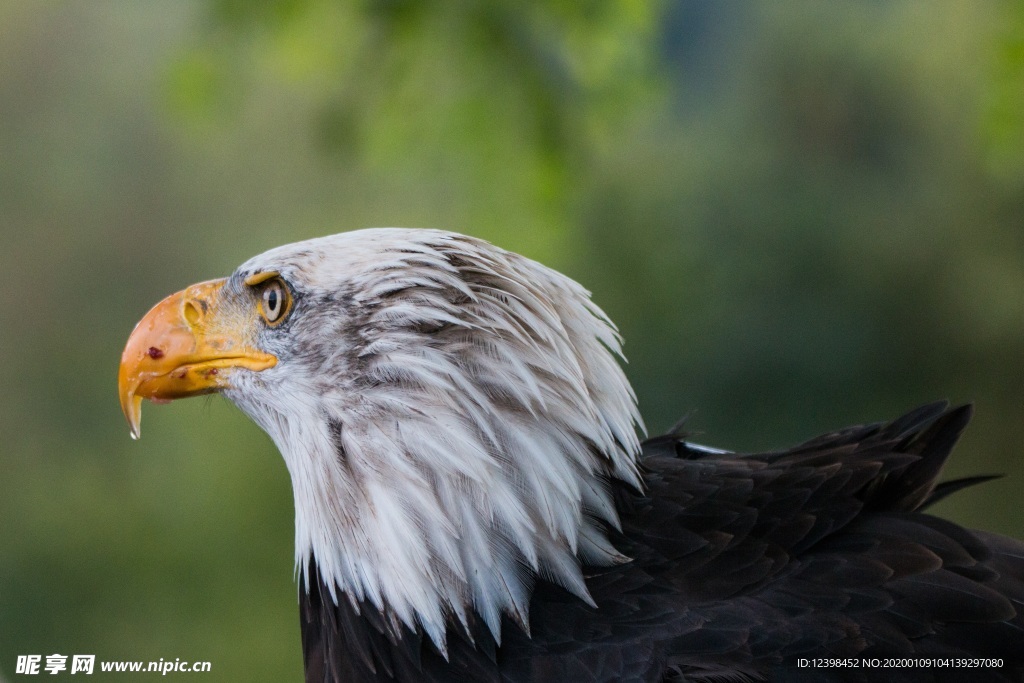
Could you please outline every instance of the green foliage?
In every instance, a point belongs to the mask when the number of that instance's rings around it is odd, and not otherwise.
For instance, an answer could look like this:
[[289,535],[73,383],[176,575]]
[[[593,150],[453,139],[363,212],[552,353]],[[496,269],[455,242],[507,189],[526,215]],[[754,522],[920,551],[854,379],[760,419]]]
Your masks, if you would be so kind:
[[571,222],[565,211],[573,196],[572,181],[625,120],[648,106],[658,87],[653,67],[657,3],[614,0],[579,2],[443,2],[290,0],[279,2],[245,3],[231,1],[211,2],[209,33],[172,71],[171,98],[200,118],[220,109],[225,83],[247,83],[257,70],[274,75],[304,105],[295,123],[309,135],[318,150],[346,167],[356,166],[396,181],[395,193],[437,196],[470,224],[488,224],[494,235],[519,233],[523,244],[536,244],[549,259],[564,244]]
[[1007,2],[1004,9],[1005,23],[997,43],[996,71],[987,124],[988,150],[994,170],[1008,180],[1018,180],[1024,167],[1024,6],[1016,2]]

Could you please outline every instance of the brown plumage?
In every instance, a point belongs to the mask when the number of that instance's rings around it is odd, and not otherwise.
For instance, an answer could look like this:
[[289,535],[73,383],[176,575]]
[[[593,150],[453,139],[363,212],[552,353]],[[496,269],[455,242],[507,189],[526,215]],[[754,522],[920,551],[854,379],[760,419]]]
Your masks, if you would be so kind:
[[296,514],[296,552],[307,682],[318,683],[373,681],[860,681],[861,670],[800,668],[800,658],[992,658],[1000,666],[968,670],[950,664],[885,671],[888,680],[1024,680],[1024,543],[964,528],[927,514],[927,505],[985,477],[936,484],[941,469],[970,418],[971,408],[929,404],[891,422],[844,429],[784,451],[744,455],[697,446],[677,432],[639,443],[636,399],[618,363],[619,335],[582,286],[537,263],[470,237],[434,230],[373,229],[322,238],[274,249],[245,263],[226,279],[197,284],[159,303],[135,329],[123,356],[119,382],[124,413],[138,436],[141,403],[220,391],[265,429],[281,451],[292,479]]
[[800,658],[990,658],[1003,661],[1002,668],[920,667],[878,673],[890,681],[1019,681],[1024,674],[1024,543],[967,529],[923,512],[930,503],[975,478],[936,486],[936,478],[971,415],[970,406],[948,409],[941,403],[924,406],[892,422],[843,429],[784,451],[755,454],[711,454],[688,445],[683,435],[669,434],[644,442],[645,494],[621,486],[616,490],[623,530],[611,539],[633,561],[619,566],[589,569],[587,581],[596,608],[549,584],[539,583],[531,602],[531,636],[507,623],[501,648],[480,627],[468,638],[450,640],[447,662],[423,637],[406,629],[394,640],[373,609],[354,610],[347,604],[333,605],[318,585],[302,601],[303,642],[308,681],[412,680],[433,681],[827,681],[872,680],[863,669],[800,669]]

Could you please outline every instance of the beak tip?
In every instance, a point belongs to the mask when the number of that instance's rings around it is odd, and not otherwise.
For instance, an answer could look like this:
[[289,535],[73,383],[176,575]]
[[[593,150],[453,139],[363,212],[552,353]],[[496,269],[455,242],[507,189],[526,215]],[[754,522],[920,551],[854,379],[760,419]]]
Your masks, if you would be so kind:
[[129,424],[131,440],[138,440],[141,435],[141,409],[142,397],[132,395],[128,395],[122,404],[125,416]]

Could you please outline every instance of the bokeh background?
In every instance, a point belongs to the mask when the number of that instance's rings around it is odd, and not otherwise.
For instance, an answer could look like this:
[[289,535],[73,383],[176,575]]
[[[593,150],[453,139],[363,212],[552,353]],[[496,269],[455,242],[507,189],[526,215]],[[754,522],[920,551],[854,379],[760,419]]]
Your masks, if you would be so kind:
[[1024,477],[1024,10],[1014,2],[788,2],[421,0],[188,0],[170,3],[0,1],[0,562],[0,675],[12,676],[17,654],[94,653],[104,659],[211,660],[214,669],[203,680],[300,681],[301,665],[292,564],[292,501],[287,472],[268,438],[220,398],[146,407],[142,441],[132,442],[118,407],[115,378],[121,348],[135,321],[158,299],[194,281],[225,275],[251,255],[286,242],[365,226],[392,225],[441,227],[479,236],[542,261],[582,281],[622,329],[633,383],[652,434],[691,412],[690,426],[708,444],[747,449],[778,447],[841,425],[884,418],[936,397],[977,402],[977,417],[947,471],[950,476],[993,472],[1011,475],[939,505],[938,512],[965,524],[1024,537],[1020,493]]

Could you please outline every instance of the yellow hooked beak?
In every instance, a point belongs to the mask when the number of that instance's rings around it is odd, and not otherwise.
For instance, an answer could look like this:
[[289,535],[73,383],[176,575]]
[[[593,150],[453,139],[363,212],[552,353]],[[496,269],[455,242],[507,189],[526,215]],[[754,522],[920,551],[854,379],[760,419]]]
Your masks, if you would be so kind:
[[193,285],[164,299],[149,311],[136,326],[129,338],[121,359],[118,380],[121,407],[129,423],[132,437],[138,439],[140,435],[141,405],[143,397],[159,402],[219,391],[229,387],[230,372],[238,367],[258,372],[276,365],[277,357],[254,349],[249,339],[252,335],[242,316],[227,314],[219,310],[220,300],[218,294],[227,280],[221,279]]

